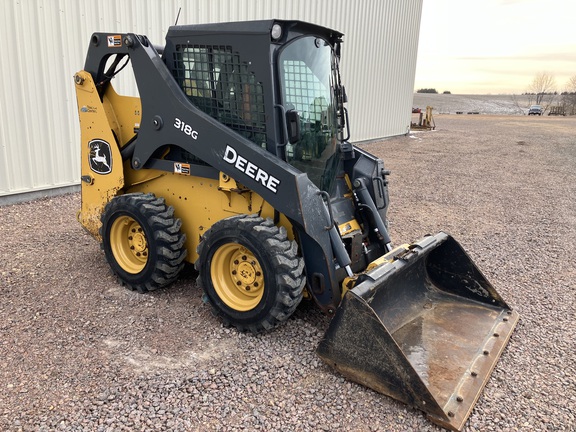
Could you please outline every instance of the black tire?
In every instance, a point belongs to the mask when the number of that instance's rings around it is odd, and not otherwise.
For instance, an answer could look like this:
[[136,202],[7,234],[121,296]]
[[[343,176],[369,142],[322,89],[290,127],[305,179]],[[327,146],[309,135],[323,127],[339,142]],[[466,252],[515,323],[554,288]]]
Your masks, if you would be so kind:
[[100,230],[102,245],[106,258],[118,280],[129,288],[144,293],[166,286],[175,281],[185,264],[184,262],[187,252],[184,245],[187,236],[180,231],[181,223],[180,219],[174,218],[174,208],[166,206],[164,198],[158,198],[151,194],[134,193],[114,197],[106,206],[101,218],[102,226]]
[[214,224],[204,235],[198,247],[199,258],[196,263],[196,268],[199,272],[197,284],[203,288],[206,297],[216,313],[227,325],[231,325],[242,331],[257,333],[272,329],[289,318],[296,309],[302,299],[305,280],[303,259],[298,256],[296,243],[287,239],[285,227],[276,227],[271,219],[264,219],[256,215],[241,215],[222,220]]

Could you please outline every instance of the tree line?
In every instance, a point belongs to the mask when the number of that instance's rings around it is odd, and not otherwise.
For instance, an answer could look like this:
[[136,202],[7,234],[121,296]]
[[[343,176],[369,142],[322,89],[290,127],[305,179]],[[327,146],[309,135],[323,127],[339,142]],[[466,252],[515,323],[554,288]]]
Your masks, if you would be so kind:
[[567,115],[576,115],[576,75],[569,78],[562,91],[558,94],[558,86],[554,76],[546,72],[540,72],[534,78],[528,87],[528,91],[524,94],[528,96],[529,104],[541,105],[544,110],[548,109],[552,106],[560,106]]
[[[576,75],[572,76],[567,82],[559,94],[557,82],[554,76],[546,72],[540,72],[534,77],[527,90],[521,95],[528,96],[528,106],[522,108],[513,94],[513,99],[520,110],[527,108],[531,105],[541,105],[545,112],[552,106],[557,106],[568,115],[576,115]],[[421,93],[438,94],[438,91],[434,88],[422,88],[417,90],[417,93]],[[444,91],[443,94],[450,94],[450,91]]]
[[[434,94],[438,94],[438,91],[434,88],[423,88],[417,90],[416,93],[423,93]],[[451,92],[449,91],[443,91],[443,94],[451,94]]]

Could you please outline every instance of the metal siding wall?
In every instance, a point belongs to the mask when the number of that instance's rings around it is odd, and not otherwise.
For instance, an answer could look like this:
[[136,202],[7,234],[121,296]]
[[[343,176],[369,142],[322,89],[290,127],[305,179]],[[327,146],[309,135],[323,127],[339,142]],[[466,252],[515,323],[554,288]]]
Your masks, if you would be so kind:
[[[347,89],[353,142],[402,134],[406,132],[410,119],[420,20],[423,0],[242,0],[98,0],[3,0],[0,7],[0,24],[3,29],[5,52],[0,67],[0,120],[3,125],[0,129],[0,196],[78,184],[80,173],[79,129],[73,81],[74,72],[82,69],[90,36],[95,31],[145,33],[155,44],[163,44],[166,31],[174,23],[178,10],[182,6],[179,24],[186,24],[272,18],[305,20],[336,29],[345,33],[343,49],[342,77]],[[128,74],[121,74],[115,82],[116,89],[126,94],[136,94],[135,84]]]

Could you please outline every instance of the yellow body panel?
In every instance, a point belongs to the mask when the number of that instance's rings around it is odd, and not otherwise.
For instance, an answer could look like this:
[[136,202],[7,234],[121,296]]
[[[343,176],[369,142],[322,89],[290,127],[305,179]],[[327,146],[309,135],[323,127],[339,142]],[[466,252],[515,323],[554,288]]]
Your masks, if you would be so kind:
[[[175,210],[175,216],[182,220],[182,230],[186,235],[187,261],[193,263],[198,257],[196,250],[202,235],[215,223],[222,219],[238,214],[252,214],[256,213],[263,217],[274,218],[274,209],[257,194],[249,190],[237,188],[233,191],[220,188],[221,179],[212,179],[151,170],[135,171],[127,168],[126,175],[126,193],[134,192],[151,193],[164,198],[167,205],[173,206]],[[293,238],[291,223],[281,214],[278,225],[286,227],[289,238]],[[150,177],[146,182],[142,180],[146,174]],[[236,183],[232,178],[230,182]]]
[[[81,171],[82,205],[77,220],[94,236],[99,239],[100,216],[107,202],[113,197],[117,195],[124,185],[124,170],[119,145],[124,144],[134,133],[134,127],[140,120],[140,102],[139,98],[118,96],[110,85],[102,101],[90,74],[84,71],[79,71],[75,76],[76,93],[81,131]],[[104,173],[94,169],[94,165],[98,159],[102,167],[109,167],[109,172]],[[99,148],[95,148],[94,142],[99,143]]]
[[141,102],[139,97],[123,96],[116,93],[112,85],[110,85],[105,93],[103,102],[109,124],[117,138],[121,148],[125,146],[127,142],[135,136],[136,132],[140,125],[141,115]]

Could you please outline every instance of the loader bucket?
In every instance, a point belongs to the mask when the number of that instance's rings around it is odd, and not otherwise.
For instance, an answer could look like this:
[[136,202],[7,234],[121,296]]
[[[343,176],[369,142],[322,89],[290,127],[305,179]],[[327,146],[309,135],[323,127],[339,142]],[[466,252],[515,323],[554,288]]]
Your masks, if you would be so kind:
[[316,352],[322,359],[349,379],[424,411],[433,422],[453,430],[461,430],[481,393],[518,320],[518,314],[510,309],[457,242],[444,232],[423,239],[400,252],[392,251],[387,255],[396,255],[394,261],[382,265],[367,273],[353,289],[347,292]]

